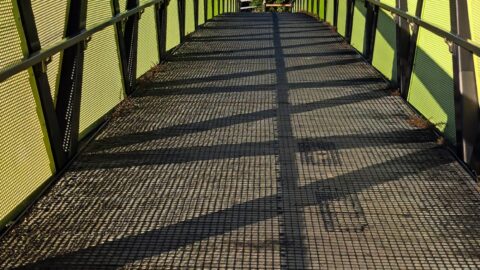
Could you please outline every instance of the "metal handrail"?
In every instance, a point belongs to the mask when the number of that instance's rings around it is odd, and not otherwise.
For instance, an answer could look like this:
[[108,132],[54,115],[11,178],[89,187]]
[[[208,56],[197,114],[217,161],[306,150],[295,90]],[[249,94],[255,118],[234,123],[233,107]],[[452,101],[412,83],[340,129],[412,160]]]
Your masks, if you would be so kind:
[[4,68],[0,70],[0,83],[5,81],[9,78],[35,65],[47,60],[54,55],[66,49],[89,39],[94,34],[104,29],[141,12],[152,5],[163,3],[166,0],[152,0],[149,2],[114,16],[107,21],[96,24],[92,27],[74,36],[65,38],[60,41],[32,54],[28,57],[23,59],[19,62]]
[[377,0],[361,0],[367,2],[368,2],[383,9],[388,11],[393,14],[403,18],[409,22],[428,30],[433,33],[447,40],[452,42],[461,47],[469,51],[478,56],[480,56],[480,44],[471,40],[467,40],[455,34],[445,30],[431,23],[425,21],[418,17],[411,15],[404,11],[395,7],[392,7],[384,3],[382,3]]

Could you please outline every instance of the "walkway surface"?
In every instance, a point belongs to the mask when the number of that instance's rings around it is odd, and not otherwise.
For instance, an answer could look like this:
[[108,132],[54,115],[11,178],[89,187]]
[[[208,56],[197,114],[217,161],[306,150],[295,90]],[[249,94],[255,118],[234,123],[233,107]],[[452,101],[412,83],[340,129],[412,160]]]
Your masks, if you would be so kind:
[[378,73],[326,26],[303,15],[281,14],[239,14],[222,16],[209,23],[177,51],[170,61],[163,66],[150,84],[132,98],[135,107],[117,115],[90,145],[54,187],[0,243],[0,269],[23,265],[27,268],[90,269],[130,268],[135,269],[340,269],[409,268],[480,269],[480,194],[462,167],[444,147],[437,144],[433,132],[412,127],[406,121],[413,113],[398,96],[391,95],[388,86]]

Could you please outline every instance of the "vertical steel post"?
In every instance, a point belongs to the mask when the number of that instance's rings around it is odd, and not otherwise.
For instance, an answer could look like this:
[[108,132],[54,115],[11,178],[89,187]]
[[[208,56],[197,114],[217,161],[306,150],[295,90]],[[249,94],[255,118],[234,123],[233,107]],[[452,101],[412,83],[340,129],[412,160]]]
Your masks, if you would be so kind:
[[180,32],[180,43],[183,43],[185,39],[185,29],[186,21],[185,23],[186,5],[185,0],[179,0],[177,1],[178,9],[178,16]]
[[[138,50],[138,33],[140,16],[137,14],[132,16],[131,16],[126,20],[124,30],[124,35],[126,52],[127,60],[127,67],[128,81],[127,94],[130,94],[134,89],[136,81],[137,66]],[[138,6],[139,2],[138,0],[127,0],[127,10],[132,9]]]
[[[46,71],[48,61],[46,58],[42,63],[32,66],[33,73],[43,115],[47,131],[53,158],[57,169],[62,168],[66,163],[66,156],[62,146],[62,134],[57,116],[55,111],[55,107],[51,92],[51,87],[57,87],[49,85],[48,77]],[[35,53],[41,50],[41,46],[31,4],[31,0],[18,0],[16,2],[19,12],[24,36],[23,38],[26,44],[26,55],[30,56]]]
[[[458,152],[464,161],[473,169],[478,172],[480,168],[479,146],[480,141],[479,118],[479,106],[475,74],[475,70],[473,54],[459,46],[455,46],[454,51],[455,91],[455,103],[457,134],[457,146]],[[452,12],[452,32],[467,40],[471,39],[470,16],[468,9],[468,0],[455,0],[450,4],[456,8]]]
[[354,7],[355,0],[345,0],[347,1],[347,5],[346,24],[346,29],[345,38],[348,43],[352,42],[351,41],[352,31],[353,25]]
[[[402,97],[407,98],[408,88],[408,81],[407,81],[409,69],[409,61],[410,43],[411,37],[409,24],[407,20],[398,16],[395,16],[396,30],[396,39],[397,79],[399,89]],[[408,0],[397,0],[396,7],[404,11],[408,11]]]
[[[128,72],[128,57],[123,29],[123,22],[119,22],[115,24],[115,30],[117,42],[117,46],[119,51],[121,63],[123,84],[124,84],[126,94],[130,93],[132,90],[131,88],[133,83],[129,80],[131,79]],[[115,16],[121,13],[121,8],[118,0],[112,0],[112,15]]]
[[373,54],[376,35],[376,31],[378,19],[379,10],[378,6],[373,5],[367,2],[365,2],[367,10],[366,21],[365,27],[364,49],[363,53],[366,59],[371,63],[373,58]]
[[[419,29],[418,25],[411,23],[409,26],[411,31],[409,43],[408,60],[407,64],[407,68],[405,72],[405,77],[404,88],[402,93],[402,97],[407,98],[408,96],[413,68],[415,57],[417,46],[418,33]],[[415,12],[416,17],[421,18],[422,16],[424,0],[418,0]]]
[[[88,40],[85,41],[68,48],[63,52],[60,70],[60,77],[59,88],[56,107],[56,112],[62,137],[61,140],[62,144],[62,148],[67,158],[72,158],[78,149],[81,96],[84,58],[84,50],[86,50]],[[86,26],[87,4],[87,0],[69,0],[67,23],[65,34],[66,37],[74,36],[85,30]]]
[[157,37],[159,44],[159,53],[161,61],[165,59],[167,55],[166,53],[167,23],[167,5],[168,5],[167,1],[165,1],[159,4],[159,8],[157,14]]
[[199,9],[199,0],[193,0],[194,8],[194,20],[195,30],[197,30],[199,25],[199,17],[198,13]]

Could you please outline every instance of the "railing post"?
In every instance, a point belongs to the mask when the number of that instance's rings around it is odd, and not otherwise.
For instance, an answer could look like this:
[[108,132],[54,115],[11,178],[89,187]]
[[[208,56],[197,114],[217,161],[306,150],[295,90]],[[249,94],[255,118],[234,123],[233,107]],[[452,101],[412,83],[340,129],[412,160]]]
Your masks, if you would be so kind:
[[199,18],[198,14],[199,6],[199,0],[193,0],[194,6],[194,20],[195,30],[197,30],[199,25]]
[[[405,77],[404,88],[401,94],[405,99],[407,99],[410,87],[410,83],[412,74],[415,57],[417,46],[418,33],[419,29],[418,25],[411,23],[409,26],[411,31],[409,43],[408,59],[407,63],[407,67],[405,73]],[[415,14],[416,17],[420,18],[422,17],[423,7],[424,0],[417,0],[417,4]]]
[[351,42],[352,30],[353,26],[354,6],[355,0],[345,0],[347,1],[347,5],[346,24],[346,29],[345,38],[349,44]]
[[377,26],[379,9],[378,6],[373,5],[366,1],[365,4],[367,9],[366,20],[365,28],[366,26],[364,41],[365,39],[364,49],[363,53],[366,59],[371,63],[373,58],[373,54],[376,35],[376,30]]
[[185,6],[185,0],[179,0],[177,1],[178,9],[178,15],[179,23],[180,43],[183,43],[185,40],[185,13],[186,15]]
[[[125,46],[126,50],[127,62],[126,66],[127,66],[128,81],[127,94],[129,94],[133,91],[136,82],[137,64],[138,39],[139,19],[140,19],[138,14],[131,16],[126,20],[124,32]],[[138,6],[138,0],[127,0],[127,10],[132,9]]]
[[[397,77],[398,86],[402,97],[407,98],[408,84],[407,77],[408,79],[409,63],[410,40],[411,38],[409,24],[407,20],[398,16],[395,16],[396,28],[396,39]],[[396,4],[398,8],[404,11],[408,11],[408,4],[407,0],[397,0]]]
[[[57,87],[54,85],[50,87],[46,70],[48,63],[48,58],[42,62],[32,67],[36,86],[47,131],[53,158],[57,169],[62,168],[66,163],[66,156],[62,146],[62,134],[57,116],[55,111],[55,107],[51,92],[51,87]],[[30,56],[35,53],[41,50],[41,46],[31,4],[31,0],[17,0],[16,3],[18,8],[22,26],[25,43],[26,43],[26,55]]]
[[[123,30],[123,22],[119,22],[115,24],[115,29],[117,41],[117,44],[119,51],[121,61],[122,75],[126,94],[131,92],[132,83],[130,80],[128,69],[128,61],[126,45]],[[112,1],[113,9],[112,13],[114,16],[120,14],[121,12],[118,0]]]
[[[475,74],[475,70],[473,54],[459,46],[455,45],[453,53],[454,62],[455,100],[457,139],[457,151],[460,157],[475,170],[478,172],[480,168],[479,147],[480,140],[479,123],[479,107],[476,83]],[[466,0],[451,0],[452,20],[452,32],[467,40],[471,39],[470,18],[468,10],[468,4]]]
[[334,25],[336,29],[338,25],[338,12],[339,4],[339,0],[333,0],[334,8],[333,27]]
[[161,61],[165,58],[166,54],[166,40],[167,34],[166,36],[167,22],[167,1],[164,1],[156,5],[156,22],[157,38],[159,54],[160,61]]
[[[68,159],[76,153],[78,146],[81,97],[84,57],[84,50],[86,49],[88,40],[66,49],[63,53],[60,69],[60,77],[59,88],[56,107],[56,112],[62,137],[61,136],[62,148]],[[86,26],[87,4],[87,0],[70,0],[65,35],[67,37],[74,36],[85,30]]]

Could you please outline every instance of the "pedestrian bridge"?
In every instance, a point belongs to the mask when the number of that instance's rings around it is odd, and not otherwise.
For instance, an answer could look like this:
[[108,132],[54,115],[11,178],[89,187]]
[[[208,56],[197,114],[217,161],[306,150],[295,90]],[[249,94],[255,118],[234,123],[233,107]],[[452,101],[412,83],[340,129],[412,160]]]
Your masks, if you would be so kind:
[[480,12],[477,1],[403,1],[343,0],[295,1],[292,13],[240,13],[238,1],[228,0],[59,1],[3,1],[0,6],[0,158],[0,229],[0,269],[47,269],[480,269],[480,190],[475,182],[478,169],[480,62],[480,17],[471,15]]

